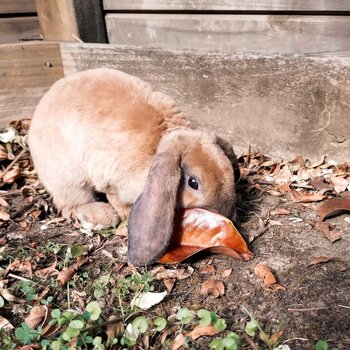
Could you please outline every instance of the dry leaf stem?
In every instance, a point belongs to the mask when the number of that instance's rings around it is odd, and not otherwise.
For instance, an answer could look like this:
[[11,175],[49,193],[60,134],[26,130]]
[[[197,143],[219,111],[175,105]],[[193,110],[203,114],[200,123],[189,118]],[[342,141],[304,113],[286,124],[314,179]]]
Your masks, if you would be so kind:
[[314,311],[325,310],[329,310],[329,307],[314,307],[310,308],[287,308],[288,312],[303,312]]
[[0,175],[0,179],[2,179],[6,173],[10,171],[11,169],[19,160],[27,151],[27,149],[22,149],[22,150],[13,160],[5,169]]

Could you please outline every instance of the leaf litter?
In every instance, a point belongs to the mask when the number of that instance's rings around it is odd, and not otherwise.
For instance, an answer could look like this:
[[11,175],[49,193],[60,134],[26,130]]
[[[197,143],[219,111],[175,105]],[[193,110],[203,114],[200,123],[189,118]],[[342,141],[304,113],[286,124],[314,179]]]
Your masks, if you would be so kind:
[[[70,302],[77,312],[84,309],[93,294],[93,282],[101,273],[104,264],[111,276],[98,303],[106,306],[105,317],[106,322],[120,319],[120,313],[110,310],[118,304],[117,297],[111,292],[122,281],[135,275],[138,271],[125,263],[125,258],[115,253],[127,244],[127,226],[121,227],[119,231],[91,237],[82,236],[79,223],[65,220],[55,210],[48,195],[40,184],[32,165],[25,138],[30,121],[15,121],[11,125],[12,130],[0,143],[0,255],[0,295],[4,300],[3,315],[0,327],[9,328],[12,333],[25,320],[44,326],[46,335],[55,334],[59,329],[48,324],[52,309],[51,298],[63,308],[67,310],[67,301],[63,297],[70,290]],[[291,162],[268,157],[262,153],[249,151],[240,157],[242,180],[238,187],[240,224],[239,231],[247,242],[249,231],[254,237],[249,247],[256,256],[270,256],[286,264],[276,270],[298,302],[313,297],[312,288],[323,277],[323,288],[328,288],[328,279],[336,277],[338,273],[344,274],[338,277],[346,288],[345,274],[349,273],[347,255],[336,254],[348,241],[348,233],[343,229],[349,224],[337,222],[337,216],[350,212],[345,197],[349,192],[350,171],[349,162],[338,164],[324,157],[313,164],[298,154]],[[271,326],[264,316],[266,308],[271,308],[276,301],[266,293],[259,303],[255,301],[257,294],[248,274],[257,262],[240,262],[216,255],[210,263],[202,264],[201,259],[211,253],[202,252],[198,257],[194,256],[183,263],[172,265],[156,265],[149,272],[156,290],[145,292],[168,297],[153,299],[153,294],[140,294],[139,298],[146,295],[151,296],[150,308],[145,313],[160,312],[170,315],[175,304],[186,305],[195,311],[202,302],[209,308],[222,310],[222,316],[227,317],[230,309],[234,309],[243,301],[249,305],[255,316],[265,320],[267,326]],[[295,341],[299,349],[308,349],[317,337],[320,327],[311,319],[303,319],[312,329],[303,333],[290,317],[284,320],[291,325],[283,333],[273,332],[284,339],[305,335],[309,343]],[[216,336],[212,326],[192,326],[181,334],[184,342],[189,338],[207,348],[208,340]],[[337,334],[338,342],[346,345],[346,340],[339,331],[343,315],[338,312],[339,323],[334,322],[336,316],[324,315],[323,323],[332,317],[328,338]],[[120,337],[125,334],[126,322],[116,321],[105,328],[109,338],[116,334]],[[67,248],[77,245],[89,244],[89,248],[80,259],[67,255]],[[178,327],[169,324],[158,339],[174,341]],[[342,305],[350,305],[349,297],[340,293],[333,297]],[[293,303],[292,297],[283,292],[279,304],[288,305]],[[333,272],[329,276],[324,269],[305,270],[308,266],[320,264]],[[290,240],[288,251],[281,257],[279,250]],[[144,336],[143,343],[157,342],[157,338]],[[299,285],[299,278],[309,278],[312,282],[307,289],[308,282]],[[284,315],[276,311],[273,317],[283,319]],[[275,282],[263,287],[272,289],[279,283]],[[341,271],[332,262],[345,264]],[[132,298],[126,298],[124,305],[131,304]],[[298,244],[290,243],[301,235]],[[111,252],[108,256],[102,254],[102,249]],[[233,330],[243,330],[237,323]],[[322,220],[330,220],[323,227]],[[300,267],[295,267],[294,256]],[[342,291],[342,285],[338,284],[338,289]],[[23,312],[26,304],[30,308]],[[59,294],[55,288],[61,288]],[[323,298],[319,294],[314,298]]]

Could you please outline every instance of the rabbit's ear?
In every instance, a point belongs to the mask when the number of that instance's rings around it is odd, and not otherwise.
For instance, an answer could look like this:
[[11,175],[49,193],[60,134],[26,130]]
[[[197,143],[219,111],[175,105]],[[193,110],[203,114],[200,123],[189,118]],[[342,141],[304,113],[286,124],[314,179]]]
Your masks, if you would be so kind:
[[240,171],[238,160],[235,153],[234,152],[232,146],[229,142],[218,136],[217,137],[217,143],[223,151],[230,161],[232,165],[234,172],[234,176],[236,184],[240,179],[241,174]]
[[159,154],[155,156],[144,190],[133,206],[129,217],[128,226],[128,258],[131,263],[135,265],[145,265],[157,261],[164,253],[170,241],[173,231],[173,224],[176,204],[176,200],[181,174],[179,157],[168,151]]

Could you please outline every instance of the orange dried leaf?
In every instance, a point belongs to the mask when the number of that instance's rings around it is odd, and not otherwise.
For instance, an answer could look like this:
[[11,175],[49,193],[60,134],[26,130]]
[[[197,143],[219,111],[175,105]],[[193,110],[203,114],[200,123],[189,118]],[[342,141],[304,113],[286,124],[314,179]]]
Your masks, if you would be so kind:
[[217,334],[219,332],[214,326],[210,325],[208,326],[199,326],[195,327],[192,331],[186,334],[186,336],[192,338],[190,339],[195,340],[203,336],[213,336]]
[[257,264],[254,269],[256,276],[263,280],[264,284],[268,286],[275,284],[277,282],[274,276],[267,265],[265,264]]
[[322,221],[328,218],[339,215],[343,213],[350,212],[350,196],[343,196],[345,197],[334,198],[327,200],[320,205],[319,210],[320,217]]
[[290,214],[290,210],[283,208],[277,208],[273,210],[270,213],[271,216],[284,215],[288,215]]
[[35,275],[41,278],[50,277],[59,274],[59,271],[56,269],[57,261],[56,259],[51,265],[46,268],[39,270],[38,269],[35,273]]
[[211,274],[215,273],[215,269],[213,265],[203,265],[205,266],[201,266],[201,268],[199,270],[200,273],[203,274]]
[[225,278],[231,275],[232,271],[232,268],[228,269],[226,269],[221,272],[221,277],[224,278]]
[[185,339],[184,335],[180,333],[180,334],[177,335],[172,343],[172,350],[176,350],[180,348],[184,345]]
[[2,181],[5,183],[9,183],[9,184],[14,182],[20,175],[20,169],[18,167],[14,167],[14,168],[10,170],[2,176]]
[[300,155],[296,155],[294,159],[292,161],[288,162],[289,166],[292,169],[290,170],[296,171],[303,167],[305,164],[305,162],[302,156]]
[[37,327],[40,323],[44,323],[47,317],[49,309],[46,305],[41,305],[37,306],[34,306],[31,311],[27,318],[26,316],[25,321],[29,327],[33,329]]
[[315,265],[323,263],[327,263],[331,261],[343,261],[343,260],[337,257],[321,256],[317,256],[319,257],[313,257],[308,265],[309,266]]
[[32,277],[32,263],[28,260],[20,261],[19,259],[15,259],[7,268],[6,270],[9,271],[14,271],[25,272],[31,279]]
[[325,196],[324,195],[323,193],[319,192],[314,192],[316,193],[304,191],[296,191],[295,189],[291,188],[290,190],[291,194],[291,198],[293,201],[294,202],[304,202],[302,203],[310,202],[314,202],[323,200]]
[[66,285],[73,277],[76,273],[78,269],[77,268],[73,266],[74,267],[67,267],[60,271],[57,277],[57,281],[59,286],[62,287]]
[[342,233],[335,229],[331,229],[330,225],[328,223],[320,222],[316,222],[315,226],[319,229],[323,236],[328,239],[331,243],[333,243],[338,240],[342,237]]
[[175,284],[176,280],[175,278],[167,278],[163,280],[163,282],[168,292],[169,294],[173,288]]
[[201,290],[201,294],[208,296],[212,298],[216,298],[225,294],[225,288],[223,282],[219,280],[213,279],[209,279],[202,284]]
[[180,211],[175,219],[175,226],[173,236],[167,252],[160,260],[161,263],[166,263],[171,264],[180,262],[196,253],[205,250],[215,253],[220,253],[235,258],[246,261],[252,259],[253,255],[249,250],[245,242],[231,221],[222,215],[202,209],[197,208],[195,209],[188,209]]

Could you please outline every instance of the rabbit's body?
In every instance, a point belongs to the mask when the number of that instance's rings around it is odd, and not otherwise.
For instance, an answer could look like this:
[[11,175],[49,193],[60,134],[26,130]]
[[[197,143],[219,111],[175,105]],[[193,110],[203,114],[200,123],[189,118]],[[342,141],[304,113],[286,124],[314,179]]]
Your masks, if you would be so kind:
[[[28,139],[33,160],[40,179],[52,196],[56,206],[66,216],[74,215],[90,227],[115,225],[128,216],[132,206],[139,197],[138,204],[134,206],[129,228],[129,256],[134,263],[153,261],[162,253],[169,239],[173,215],[176,206],[187,207],[205,207],[229,216],[235,212],[235,203],[234,166],[237,162],[231,147],[212,134],[190,129],[182,114],[176,107],[172,99],[162,93],[154,91],[140,79],[112,69],[95,69],[69,76],[55,83],[41,100],[34,113]],[[96,202],[95,191],[106,193],[109,203]],[[187,182],[193,181],[195,177],[197,189],[187,188]],[[165,230],[164,234],[155,232],[157,223]],[[138,240],[144,240],[139,248],[134,248]],[[142,237],[138,232],[148,226]]]

